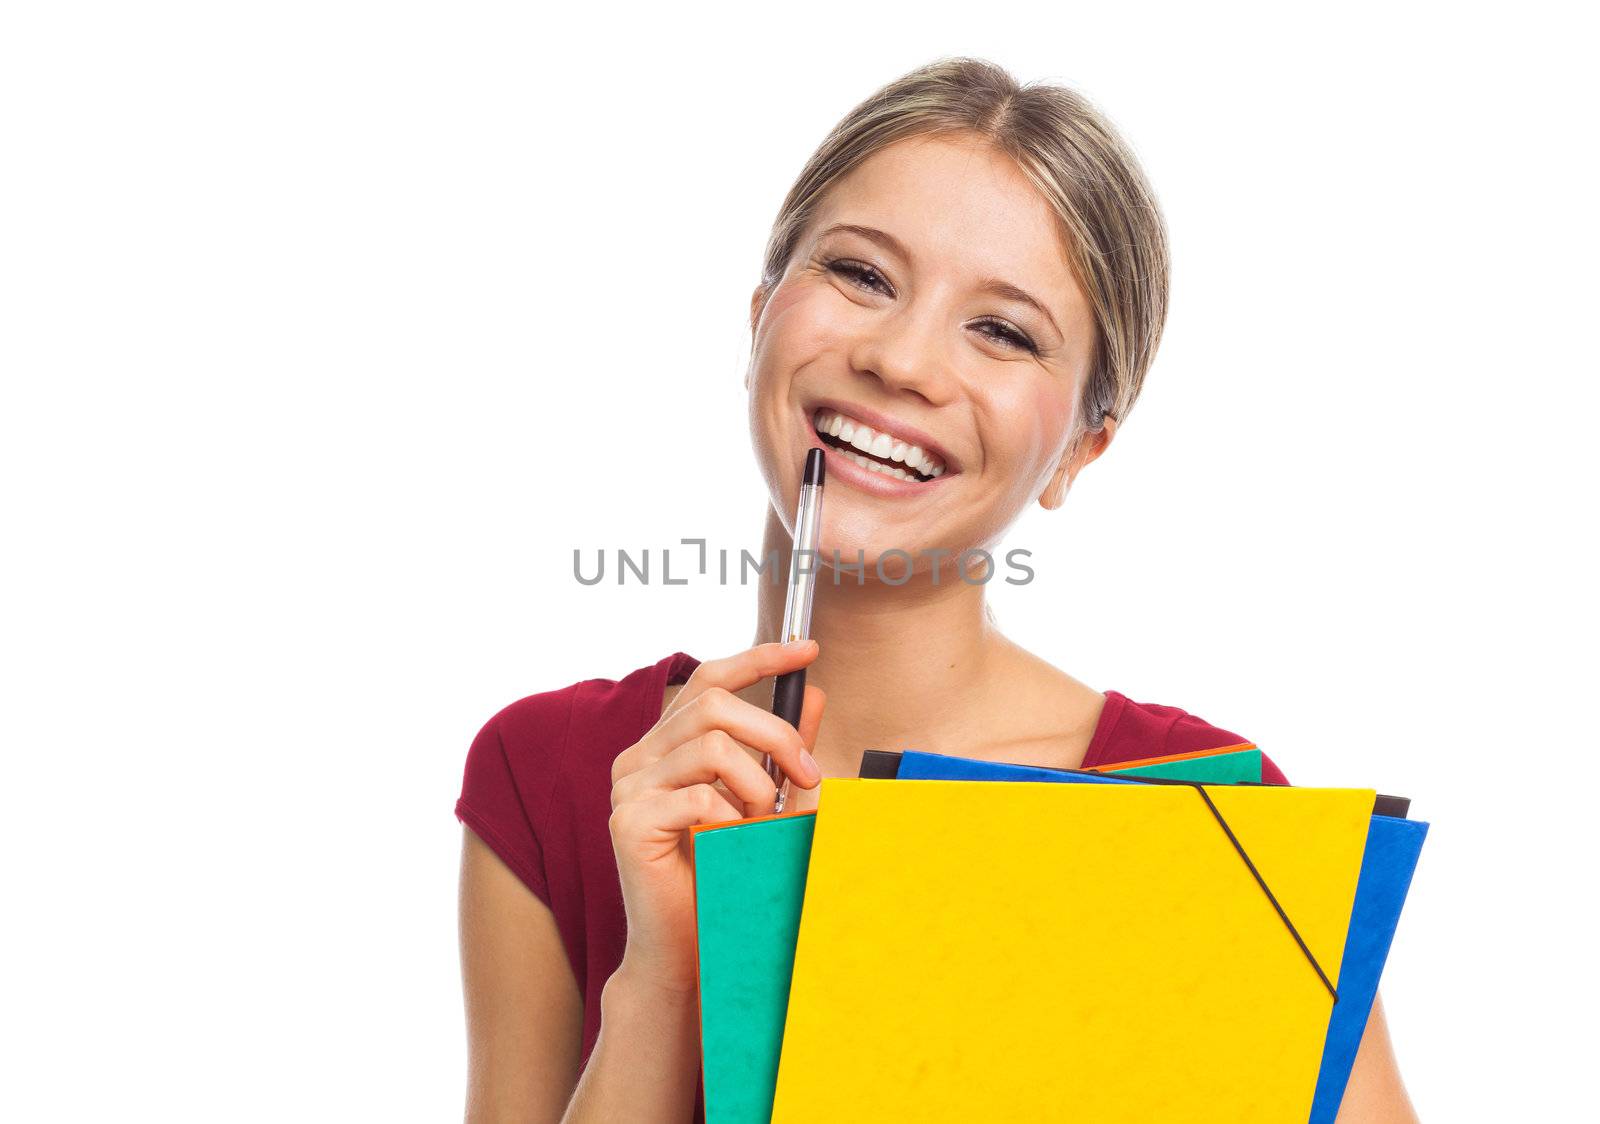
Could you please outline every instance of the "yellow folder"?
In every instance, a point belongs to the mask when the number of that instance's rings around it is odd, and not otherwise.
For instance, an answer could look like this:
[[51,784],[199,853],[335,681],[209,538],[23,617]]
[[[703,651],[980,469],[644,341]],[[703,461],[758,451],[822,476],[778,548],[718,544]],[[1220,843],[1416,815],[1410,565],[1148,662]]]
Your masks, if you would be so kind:
[[1255,867],[1259,881],[1195,786],[828,779],[823,781],[796,953],[772,1120],[974,1121],[1304,1121],[1310,1111],[1375,794],[1371,789],[1207,786],[1204,790]]

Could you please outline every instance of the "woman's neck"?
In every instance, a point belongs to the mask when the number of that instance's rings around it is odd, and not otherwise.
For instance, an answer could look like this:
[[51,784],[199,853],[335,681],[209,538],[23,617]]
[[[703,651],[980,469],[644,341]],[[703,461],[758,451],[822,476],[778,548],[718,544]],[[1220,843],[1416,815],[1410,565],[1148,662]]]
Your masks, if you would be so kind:
[[[898,586],[885,585],[869,573],[862,582],[854,572],[819,567],[810,631],[820,646],[820,656],[807,672],[807,683],[822,688],[828,699],[815,753],[825,775],[855,775],[862,750],[915,748],[951,752],[975,743],[991,727],[985,716],[1006,693],[998,688],[1016,675],[1031,658],[1002,636],[987,618],[984,585],[963,581],[946,559],[936,583],[926,574]],[[791,543],[777,515],[768,507],[762,556],[778,558],[777,582],[764,578],[759,584],[756,644],[781,638]]]

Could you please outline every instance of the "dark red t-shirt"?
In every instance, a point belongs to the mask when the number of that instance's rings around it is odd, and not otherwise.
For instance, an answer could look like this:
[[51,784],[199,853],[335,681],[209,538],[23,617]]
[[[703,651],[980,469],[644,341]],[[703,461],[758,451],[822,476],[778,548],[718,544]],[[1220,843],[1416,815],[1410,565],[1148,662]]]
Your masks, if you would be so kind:
[[[659,719],[666,686],[685,682],[699,662],[681,651],[617,680],[593,679],[523,698],[500,711],[483,727],[469,749],[456,813],[552,911],[584,1001],[582,1060],[586,1063],[598,1035],[602,987],[620,963],[626,940],[625,914],[609,831],[611,768],[615,756],[645,735]],[[1115,691],[1105,691],[1106,701],[1082,765],[1089,767],[1243,743],[1248,740],[1173,707],[1138,703]],[[1263,781],[1288,783],[1278,767],[1263,756]]]

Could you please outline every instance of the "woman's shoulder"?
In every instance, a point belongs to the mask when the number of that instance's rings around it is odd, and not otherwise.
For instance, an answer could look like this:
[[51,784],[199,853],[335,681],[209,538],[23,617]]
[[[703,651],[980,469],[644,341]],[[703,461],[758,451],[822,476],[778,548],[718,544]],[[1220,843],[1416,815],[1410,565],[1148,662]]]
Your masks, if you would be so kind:
[[610,770],[614,757],[656,723],[664,686],[687,677],[696,662],[680,651],[618,678],[589,678],[520,698],[497,711],[482,725],[467,751],[455,813],[543,897],[548,894],[543,868],[543,840],[551,836],[570,837],[573,823],[595,821],[603,833],[609,805]]
[[[1097,766],[1152,757],[1162,757],[1238,745],[1253,745],[1250,739],[1177,706],[1137,701],[1117,691],[1107,690],[1104,709],[1085,757],[1085,765]],[[1288,783],[1280,768],[1263,752],[1263,781],[1282,784]]]
[[669,683],[683,682],[697,661],[678,651],[654,663],[637,668],[619,678],[589,678],[521,698],[498,710],[480,729],[479,739],[491,734],[510,754],[539,756],[566,751],[573,742],[572,731],[581,729],[582,748],[599,748],[623,736],[622,748],[634,741],[658,719],[662,692]]

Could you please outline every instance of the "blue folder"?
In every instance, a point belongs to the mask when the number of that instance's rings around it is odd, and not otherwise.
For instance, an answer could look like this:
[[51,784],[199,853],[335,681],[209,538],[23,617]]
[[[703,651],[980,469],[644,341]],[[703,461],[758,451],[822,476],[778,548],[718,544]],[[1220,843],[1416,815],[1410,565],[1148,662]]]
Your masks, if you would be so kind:
[[970,759],[909,750],[901,753],[897,779],[1038,781],[1084,783],[1139,784],[1146,781],[1097,774],[1068,772],[1054,769]]
[[[1367,838],[1338,981],[1339,998],[1333,1008],[1308,1124],[1333,1124],[1378,990],[1379,981],[1429,826],[1429,823],[1374,814]],[[946,756],[915,751],[902,752],[897,779],[1031,781],[1062,783],[1140,784],[1148,781]]]
[[1309,1124],[1334,1124],[1375,997],[1381,975],[1429,826],[1426,822],[1375,815],[1368,833],[1338,984],[1339,998],[1332,1013]]

